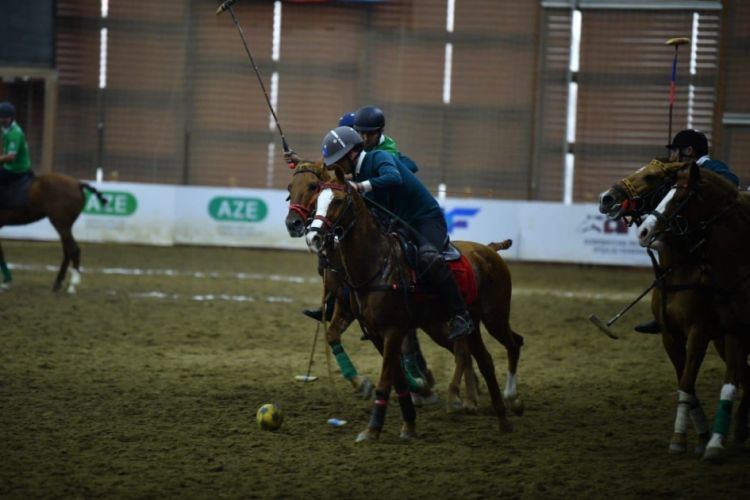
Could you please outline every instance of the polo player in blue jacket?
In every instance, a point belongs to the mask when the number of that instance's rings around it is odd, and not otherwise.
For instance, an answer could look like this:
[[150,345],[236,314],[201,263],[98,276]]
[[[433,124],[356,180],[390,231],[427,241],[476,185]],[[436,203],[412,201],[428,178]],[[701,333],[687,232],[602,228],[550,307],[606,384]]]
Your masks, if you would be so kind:
[[330,131],[323,139],[323,159],[327,168],[337,164],[352,178],[351,185],[366,197],[388,210],[391,217],[395,216],[403,222],[411,239],[418,246],[418,270],[427,283],[439,291],[451,313],[449,338],[454,339],[473,331],[473,324],[451,270],[439,253],[448,245],[447,227],[441,210],[436,200],[418,178],[391,153],[375,150],[365,153],[362,138],[353,128],[342,126]]

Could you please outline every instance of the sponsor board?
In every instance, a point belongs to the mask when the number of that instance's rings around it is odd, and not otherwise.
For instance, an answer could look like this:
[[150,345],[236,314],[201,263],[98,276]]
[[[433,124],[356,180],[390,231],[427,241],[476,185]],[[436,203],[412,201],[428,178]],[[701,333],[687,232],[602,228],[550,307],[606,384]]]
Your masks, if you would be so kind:
[[[285,221],[288,208],[286,191],[275,190],[118,183],[104,183],[95,185],[109,201],[103,206],[94,196],[87,196],[83,212],[72,229],[78,241],[135,243],[160,245],[183,244],[232,246],[308,250],[303,238],[290,238],[286,230]],[[596,204],[564,204],[548,202],[502,201],[470,198],[460,199],[447,198],[442,208],[451,239],[487,243],[513,239],[512,247],[500,253],[505,259],[639,266],[650,266],[646,252],[638,244],[635,230],[599,214]],[[58,235],[46,219],[30,225],[5,227],[0,230],[0,238],[58,240]]]
[[209,245],[282,248],[287,249],[307,249],[303,238],[292,238],[288,235],[285,224],[288,208],[286,191],[250,189],[195,187],[188,186],[178,188],[174,224],[174,239],[176,243]]

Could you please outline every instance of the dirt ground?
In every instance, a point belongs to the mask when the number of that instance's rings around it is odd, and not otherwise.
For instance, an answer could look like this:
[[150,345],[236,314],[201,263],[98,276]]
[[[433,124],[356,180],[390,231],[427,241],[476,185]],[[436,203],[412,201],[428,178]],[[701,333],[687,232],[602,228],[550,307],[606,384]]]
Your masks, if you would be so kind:
[[[1,440],[0,495],[4,498],[63,497],[424,498],[600,498],[604,497],[743,498],[750,489],[750,454],[745,446],[734,446],[728,461],[719,467],[698,461],[692,454],[673,456],[667,452],[676,406],[676,380],[658,337],[631,333],[630,327],[650,316],[644,300],[614,326],[619,342],[603,336],[586,318],[593,312],[608,320],[652,281],[649,270],[509,263],[514,281],[512,323],[525,338],[519,370],[519,390],[527,407],[523,417],[512,416],[514,434],[500,434],[485,391],[479,414],[447,414],[442,404],[418,409],[419,439],[406,443],[399,439],[400,416],[397,404],[391,405],[380,442],[356,445],[353,437],[366,426],[372,403],[355,399],[349,386],[328,363],[324,343],[317,342],[312,372],[321,379],[305,385],[293,377],[306,372],[316,325],[299,312],[319,301],[320,284],[312,254],[238,249],[83,245],[84,277],[77,296],[49,292],[61,252],[56,244],[3,241],[6,257],[14,267],[14,285],[0,294],[0,423]],[[723,367],[712,349],[701,371],[697,392],[712,418],[722,381]],[[374,348],[353,328],[343,341],[361,375],[378,376],[380,360]],[[453,368],[452,357],[419,334],[442,397]],[[283,407],[286,422],[278,433],[258,430],[255,409],[270,401]],[[505,382],[506,357],[500,345],[486,337],[501,385]],[[335,429],[325,422],[334,416],[349,424]]]

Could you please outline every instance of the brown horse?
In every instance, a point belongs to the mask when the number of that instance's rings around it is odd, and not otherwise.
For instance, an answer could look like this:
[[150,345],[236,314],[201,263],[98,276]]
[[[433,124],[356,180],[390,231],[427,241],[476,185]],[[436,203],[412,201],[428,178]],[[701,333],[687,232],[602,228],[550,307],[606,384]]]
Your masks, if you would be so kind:
[[[715,310],[711,303],[711,291],[708,286],[708,277],[697,258],[691,254],[664,247],[659,249],[659,263],[654,262],[657,275],[657,285],[652,293],[651,302],[652,313],[661,327],[663,344],[676,373],[678,384],[678,400],[674,429],[669,448],[672,453],[686,452],[688,413],[699,438],[695,452],[702,454],[710,436],[708,422],[695,390],[695,383],[709,342],[713,341],[723,357],[722,334],[715,331],[718,320]],[[627,217],[639,222],[657,205],[669,190],[678,173],[689,166],[691,162],[664,163],[658,160],[654,160],[600,195],[600,211],[614,218]]]
[[[68,291],[74,294],[76,286],[80,283],[80,249],[72,234],[72,227],[83,208],[85,199],[84,190],[90,191],[104,204],[106,200],[99,191],[87,183],[81,182],[69,176],[57,173],[41,174],[34,178],[29,189],[28,203],[22,207],[0,210],[0,228],[9,225],[25,225],[47,218],[60,236],[63,249],[63,260],[53,285],[53,291],[59,290],[66,275],[67,269],[71,262],[73,269]],[[3,273],[6,287],[13,279],[7,267],[1,245],[0,247],[0,267]]]
[[[325,252],[332,268],[337,269],[350,292],[349,308],[370,333],[376,346],[383,356],[381,375],[376,388],[376,399],[368,427],[358,435],[357,441],[377,439],[382,431],[391,388],[396,390],[404,422],[400,436],[407,438],[416,436],[416,413],[406,390],[404,375],[399,360],[401,342],[409,329],[419,327],[442,346],[446,343],[447,314],[437,295],[430,294],[423,300],[418,300],[415,294],[411,293],[411,276],[401,244],[396,237],[385,233],[370,212],[361,196],[349,188],[342,171],[336,166],[336,182],[323,184],[316,202],[316,214],[306,237],[309,247],[317,252]],[[469,242],[454,243],[468,259],[477,277],[478,299],[468,306],[476,329],[453,343],[459,373],[467,369],[469,352],[477,362],[488,388],[501,431],[512,431],[495,374],[493,361],[482,340],[479,328],[480,320],[489,332],[504,345],[508,353],[510,378],[506,391],[516,395],[515,377],[523,338],[512,330],[509,323],[511,290],[509,269],[497,252],[498,246],[487,246]]]
[[[368,377],[360,375],[341,342],[343,334],[355,318],[348,306],[349,300],[346,287],[342,284],[337,273],[329,272],[324,275],[324,291],[334,291],[336,298],[332,320],[326,331],[326,339],[334,355],[343,377],[348,380],[354,389],[356,396],[366,399],[371,397],[374,386]],[[286,220],[287,229],[291,237],[304,236],[306,227],[310,223],[321,184],[334,180],[330,171],[320,162],[300,162],[295,169],[288,187],[289,195],[289,210]],[[462,409],[472,412],[476,410],[478,403],[477,380],[473,370],[467,371],[465,393],[462,399],[459,389],[463,370],[455,370],[449,389],[447,404],[447,411],[458,411]],[[405,361],[407,382],[415,400],[419,402],[428,401],[435,395],[430,391],[435,382],[429,369],[424,369],[424,377],[420,378],[411,375]],[[413,355],[418,348],[418,344],[415,330],[409,330],[401,352]],[[523,404],[519,398],[512,401],[514,411],[522,411]],[[446,341],[441,346],[452,351],[452,343]]]
[[706,273],[711,292],[710,303],[716,311],[719,323],[724,333],[725,376],[712,434],[704,456],[708,460],[721,460],[724,455],[724,442],[729,430],[732,406],[740,383],[744,385],[743,396],[740,402],[735,423],[735,441],[742,442],[748,437],[748,413],[750,409],[750,369],[747,364],[747,357],[750,351],[750,257],[750,194],[738,192],[737,188],[713,172],[700,169],[695,163],[688,169],[681,170],[676,177],[674,187],[665,197],[651,216],[647,218],[639,229],[639,238],[642,245],[655,245],[667,247],[677,251],[695,255]]

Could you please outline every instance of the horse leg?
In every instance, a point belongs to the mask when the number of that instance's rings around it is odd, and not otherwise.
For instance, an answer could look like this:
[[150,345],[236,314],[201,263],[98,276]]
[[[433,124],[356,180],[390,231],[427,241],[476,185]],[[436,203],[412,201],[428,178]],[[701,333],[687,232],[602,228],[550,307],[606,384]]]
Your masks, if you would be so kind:
[[2,285],[0,287],[5,288],[9,286],[12,281],[12,275],[9,269],[5,260],[2,244],[0,242],[0,271],[3,277]]
[[714,419],[713,432],[703,457],[706,461],[719,463],[723,461],[725,454],[724,443],[728,434],[731,421],[732,408],[739,382],[743,374],[745,359],[742,357],[744,353],[738,331],[726,332],[724,337],[726,364],[724,384],[721,390],[720,399]]
[[499,317],[495,315],[490,311],[483,311],[482,316],[482,321],[490,334],[503,345],[506,350],[508,362],[508,368],[506,384],[502,395],[509,404],[512,411],[517,415],[522,415],[525,409],[523,401],[518,395],[517,382],[517,371],[520,358],[520,352],[524,342],[523,337],[512,330],[507,317]]
[[[53,286],[53,291],[59,291],[65,278],[68,267],[73,258],[77,264],[79,260],[80,250],[72,234],[72,224],[67,224],[63,222],[55,220],[50,220],[60,237],[63,249],[63,260]],[[80,283],[80,271],[76,268],[72,274],[71,282],[67,292],[75,293],[75,286]]]
[[471,352],[477,362],[479,369],[482,374],[488,389],[494,409],[499,421],[499,428],[501,432],[512,432],[513,428],[512,424],[507,418],[506,410],[496,377],[495,373],[494,364],[490,355],[485,346],[478,328],[467,337]]
[[[375,391],[375,399],[370,420],[366,429],[358,434],[355,442],[378,440],[383,427],[392,385],[401,371],[401,367],[399,358],[400,348],[403,338],[403,334],[395,329],[382,330],[383,346],[383,358],[380,378]],[[405,419],[405,424],[410,424],[411,431],[415,433],[415,422],[408,423]],[[403,398],[399,398],[400,404]],[[411,399],[407,398],[410,404]]]
[[[734,430],[734,439],[735,443],[740,444],[744,443],[748,437],[748,414],[750,411],[750,365],[749,367],[745,361],[743,368],[743,376],[742,380],[743,390],[743,394],[736,413],[736,418]],[[744,358],[747,358],[747,351],[745,351]]]
[[709,343],[709,330],[705,324],[699,323],[691,326],[688,335],[686,357],[684,347],[681,353],[684,357],[684,366],[679,377],[678,404],[673,436],[669,448],[670,453],[683,453],[686,449],[686,436],[688,424],[688,415],[692,421],[698,436],[698,443],[695,450],[697,454],[702,455],[710,436],[708,421],[698,398],[695,393],[695,383]]
[[404,339],[401,348],[401,359],[409,391],[415,394],[417,399],[423,396],[430,396],[431,392],[427,382],[426,377],[421,371],[418,364],[417,353],[421,354],[417,336],[416,329],[410,329]]
[[326,332],[326,339],[340,369],[342,376],[351,384],[354,389],[355,396],[364,399],[370,399],[374,388],[372,383],[368,378],[359,375],[353,363],[341,343],[341,336],[353,320],[337,300],[334,309],[332,320]]

